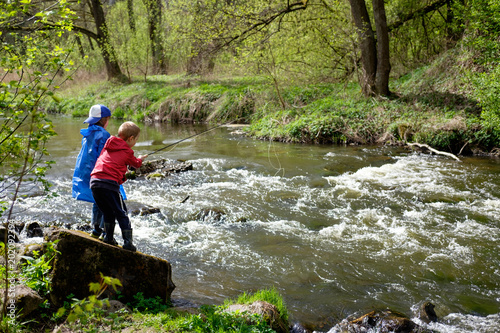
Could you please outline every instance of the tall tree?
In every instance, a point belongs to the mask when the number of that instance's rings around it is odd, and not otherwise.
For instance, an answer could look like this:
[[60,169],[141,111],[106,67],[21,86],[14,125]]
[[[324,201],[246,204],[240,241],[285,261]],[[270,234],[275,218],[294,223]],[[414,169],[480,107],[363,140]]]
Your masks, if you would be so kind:
[[389,37],[386,14],[384,0],[372,0],[373,5],[374,19],[376,28],[377,44],[377,66],[375,88],[376,94],[386,96],[390,95],[389,88],[389,76],[391,69],[390,60]]
[[[391,69],[390,37],[389,32],[417,17],[421,17],[445,5],[450,0],[435,0],[430,4],[407,13],[397,14],[398,20],[389,26],[385,6],[384,0],[372,0],[371,4],[372,12],[369,11],[365,0],[349,0],[351,14],[358,37],[358,46],[361,53],[361,62],[359,81],[365,96],[382,95],[390,95],[389,86],[389,80]],[[233,35],[226,36],[220,46],[225,46],[252,36],[257,31],[262,32],[273,24],[277,25],[275,32],[281,30],[285,22],[284,18],[299,10],[313,11],[320,5],[333,13],[338,4],[331,4],[325,0],[304,0],[284,4],[280,1],[274,2],[262,2],[255,12],[249,14],[245,11],[239,10],[229,14],[236,20],[244,21],[239,29],[234,29]],[[311,17],[310,20],[315,20],[319,24],[324,18],[317,13],[318,17]],[[343,20],[342,16],[331,16],[337,20]],[[233,0],[232,4],[237,3]],[[263,36],[264,39],[270,38]]]
[[74,28],[79,31],[94,39],[100,48],[106,68],[107,74],[109,79],[116,79],[123,81],[127,79],[125,75],[123,74],[117,61],[113,46],[110,41],[109,31],[107,27],[104,11],[100,0],[86,0],[90,9],[95,22],[96,33],[94,33],[89,30],[76,26]]
[[148,15],[148,24],[150,41],[151,51],[153,62],[153,72],[156,74],[167,74],[168,64],[166,60],[165,55],[162,39],[162,25],[163,7],[162,0],[143,0],[144,4],[146,7]]
[[371,95],[376,94],[377,57],[376,42],[367,8],[366,9],[365,0],[350,0],[351,10],[354,21],[357,28],[359,39],[361,54],[361,61],[362,65],[360,81],[364,95]]
[[[110,38],[103,7],[101,0],[87,0],[81,4],[73,4],[71,11],[76,14],[71,30],[65,28],[65,21],[55,19],[50,16],[46,16],[43,21],[30,19],[21,25],[12,25],[6,28],[6,31],[21,31],[25,33],[30,33],[39,30],[56,30],[69,32],[73,31],[84,34],[90,39],[95,41],[99,47],[105,64],[107,74],[109,79],[126,80],[126,76],[122,72],[116,58],[115,52],[112,44]],[[57,7],[61,1],[52,0],[46,1],[21,1],[21,3],[28,3],[31,5],[26,10],[24,14],[29,17],[33,18],[41,12],[37,12],[46,8]],[[86,13],[86,5],[89,8],[92,16],[93,22],[89,22]],[[87,27],[95,24],[95,32]],[[66,1],[62,1],[64,5],[68,4],[68,10],[70,10],[69,5]],[[93,46],[91,40],[89,45]]]
[[362,68],[360,82],[364,95],[368,96],[375,95],[389,95],[389,76],[391,67],[390,63],[389,42],[389,36],[384,1],[382,0],[372,0],[375,26],[376,26],[376,39],[372,28],[369,14],[364,0],[350,0],[352,16],[357,29],[360,42]]
[[131,31],[135,32],[136,31],[135,16],[133,1],[134,0],[127,0],[127,10],[129,21],[129,26],[131,30]]

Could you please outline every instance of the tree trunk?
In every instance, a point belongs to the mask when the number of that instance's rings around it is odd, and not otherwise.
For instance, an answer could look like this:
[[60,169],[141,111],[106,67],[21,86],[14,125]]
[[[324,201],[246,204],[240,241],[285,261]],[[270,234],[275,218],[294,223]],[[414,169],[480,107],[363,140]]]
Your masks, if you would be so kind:
[[376,44],[367,9],[364,0],[350,0],[351,11],[357,30],[360,42],[362,69],[362,76],[360,79],[360,83],[362,87],[363,94],[366,96],[371,96],[376,94],[377,55]]
[[108,31],[105,19],[104,10],[103,12],[102,4],[100,0],[88,0],[89,6],[91,10],[96,26],[97,34],[97,42],[101,50],[102,55],[105,63],[108,79],[117,79],[121,81],[127,77],[122,73],[116,58],[115,52],[113,47],[109,40]]
[[205,44],[201,44],[201,42],[194,42],[192,54],[187,61],[187,68],[186,70],[188,75],[198,75],[209,74],[213,72],[215,65],[214,59],[216,54],[220,47],[212,42],[209,42]]
[[384,0],[372,0],[377,39],[377,58],[376,81],[376,94],[386,96],[390,95],[389,86],[389,76],[391,68],[390,61],[389,38],[387,22],[385,9]]
[[144,0],[144,3],[147,9],[148,15],[149,35],[151,43],[151,48],[153,63],[153,70],[154,74],[166,74],[168,65],[165,59],[164,50],[162,43],[161,32],[162,8],[162,0]]
[[135,17],[133,7],[133,0],[127,0],[127,9],[129,20],[129,26],[131,30],[131,31],[135,33],[136,29],[135,22]]

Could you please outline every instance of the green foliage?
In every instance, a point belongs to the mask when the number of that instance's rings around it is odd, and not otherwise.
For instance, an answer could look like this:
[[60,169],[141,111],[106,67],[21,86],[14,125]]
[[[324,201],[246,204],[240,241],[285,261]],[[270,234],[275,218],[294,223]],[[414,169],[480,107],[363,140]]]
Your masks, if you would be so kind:
[[[144,299],[142,292],[135,296],[135,301],[130,304],[136,311],[126,316],[124,312],[119,312],[114,314],[108,313],[102,308],[109,304],[107,299],[100,300],[99,298],[107,287],[121,285],[118,280],[109,277],[105,277],[101,275],[101,283],[90,283],[92,295],[82,300],[72,298],[70,302],[65,302],[65,306],[59,309],[54,318],[59,319],[69,312],[66,321],[68,328],[82,332],[100,332],[104,330],[112,332],[121,331],[123,327],[131,326],[139,328],[151,327],[160,332],[202,332],[210,333],[214,332],[269,333],[274,332],[260,315],[249,315],[245,313],[231,313],[225,312],[226,305],[220,306],[202,306],[196,314],[181,312],[167,306],[158,298]],[[263,300],[276,305],[286,314],[286,310],[279,295],[276,290],[271,289],[259,292],[252,296],[248,295],[244,296],[247,301],[256,300]]]
[[151,42],[148,35],[148,23],[146,10],[142,1],[136,1],[134,4],[134,13],[135,31],[132,30],[129,24],[129,16],[127,10],[127,2],[118,2],[112,7],[107,16],[107,23],[110,33],[111,41],[116,52],[117,59],[121,68],[129,78],[140,73],[146,77],[150,70],[151,65],[150,52],[150,46]]
[[463,10],[463,16],[462,20],[467,23],[466,28],[466,32],[464,40],[465,44],[475,51],[475,60],[478,64],[487,66],[491,63],[498,63],[500,60],[500,44],[498,40],[500,33],[500,15],[497,14],[500,12],[500,3],[496,0],[478,0],[467,3]]
[[[37,183],[46,191],[50,185],[44,178],[45,172],[52,163],[46,159],[47,151],[44,144],[55,134],[50,121],[39,108],[41,101],[47,97],[54,97],[54,91],[66,78],[66,74],[58,78],[57,74],[71,69],[72,64],[67,59],[67,51],[59,47],[56,41],[64,31],[70,29],[73,14],[67,7],[67,2],[58,2],[51,6],[51,10],[44,10],[33,6],[30,1],[12,2],[0,2],[0,36],[2,43],[0,50],[0,66],[3,71],[0,83],[0,160],[1,174],[7,177],[9,181],[0,183],[0,215],[17,196],[20,188],[12,184],[20,184],[25,180]],[[57,18],[59,26],[51,30],[35,29],[52,18]],[[26,33],[18,33],[17,26],[25,26]]]
[[[41,187],[44,192],[48,191],[50,184],[45,178],[45,172],[54,163],[47,158],[46,142],[55,135],[51,122],[40,108],[41,101],[48,97],[55,99],[54,91],[67,79],[68,75],[63,73],[73,67],[67,56],[69,51],[60,47],[59,41],[63,33],[70,30],[74,13],[69,9],[66,1],[59,1],[48,6],[35,4],[30,1],[0,1],[0,67],[2,71],[0,82],[0,217],[6,212],[5,222],[10,223],[12,211],[18,197],[23,194],[23,189],[29,189],[28,185]],[[29,282],[46,293],[49,288],[48,280],[43,278],[48,268],[45,259],[36,262],[28,273],[31,277],[38,276],[43,279],[38,283],[32,278]],[[6,318],[8,298],[8,294],[4,293],[2,301],[2,319]],[[59,23],[49,29],[44,29],[45,24],[53,19]],[[3,273],[4,280],[8,281],[9,269],[8,265]],[[16,327],[3,327],[4,332],[15,331]],[[7,256],[3,255],[6,263]]]
[[20,275],[24,283],[29,287],[36,291],[41,295],[47,295],[51,290],[51,283],[50,272],[52,268],[52,261],[58,252],[55,247],[58,241],[57,239],[55,242],[46,242],[43,254],[41,254],[37,251],[34,251],[34,257],[30,257],[24,256],[23,258],[27,261],[22,266]]
[[[66,321],[71,328],[81,331],[92,332],[98,332],[102,331],[102,326],[109,326],[110,331],[121,331],[120,325],[123,321],[119,313],[107,313],[103,307],[109,306],[109,299],[98,299],[110,285],[116,292],[117,286],[122,286],[121,282],[116,278],[105,276],[101,273],[101,281],[98,283],[89,283],[89,291],[94,294],[82,300],[73,298]],[[68,308],[62,307],[57,312],[56,317],[62,317],[68,312]]]
[[254,135],[263,138],[271,138],[282,141],[289,142],[326,143],[372,142],[375,134],[380,134],[384,129],[378,126],[377,122],[365,122],[372,109],[366,102],[350,100],[333,96],[320,98],[299,109],[291,109],[270,114],[252,123],[248,131]]
[[12,320],[10,317],[6,316],[2,316],[0,320],[0,331],[5,333],[12,332],[12,333],[19,332],[23,332],[23,325],[17,320]]
[[170,304],[166,304],[164,300],[162,300],[158,295],[154,298],[144,298],[143,292],[138,292],[134,297],[134,301],[127,304],[129,306],[134,309],[143,313],[147,313],[156,314],[160,312],[163,312],[169,308],[170,308]]
[[497,65],[489,71],[481,73],[472,74],[472,81],[475,88],[474,93],[482,107],[482,111],[481,115],[485,127],[491,129],[500,128],[500,65]]
[[251,332],[270,333],[274,332],[260,315],[255,315],[249,316],[245,314],[235,313],[227,313],[223,311],[223,307],[213,306],[202,306],[200,315],[193,315],[186,317],[180,325],[181,331],[206,333],[217,332],[232,332],[249,333]]

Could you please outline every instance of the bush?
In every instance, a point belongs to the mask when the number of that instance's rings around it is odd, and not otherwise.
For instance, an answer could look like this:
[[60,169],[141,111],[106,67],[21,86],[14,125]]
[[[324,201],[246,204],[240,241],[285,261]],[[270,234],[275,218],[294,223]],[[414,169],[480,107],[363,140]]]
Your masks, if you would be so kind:
[[26,285],[36,291],[43,296],[47,294],[51,291],[51,279],[49,274],[52,268],[52,261],[58,252],[54,246],[58,241],[46,243],[44,253],[40,254],[38,251],[34,251],[34,257],[22,256],[27,261],[22,265],[21,272],[21,278]]
[[473,74],[472,81],[475,88],[474,93],[478,100],[482,108],[481,117],[483,120],[483,125],[487,128],[493,129],[500,127],[500,65],[498,65],[490,71],[482,73]]

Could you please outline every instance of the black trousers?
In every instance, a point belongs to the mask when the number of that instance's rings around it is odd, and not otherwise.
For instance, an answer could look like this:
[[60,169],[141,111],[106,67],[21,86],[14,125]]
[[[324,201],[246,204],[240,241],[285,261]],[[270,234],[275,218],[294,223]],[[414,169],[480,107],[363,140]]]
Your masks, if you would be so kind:
[[104,223],[114,227],[116,220],[119,225],[122,230],[127,230],[132,229],[130,221],[128,215],[127,208],[123,199],[120,193],[115,191],[110,190],[101,188],[92,188],[92,193],[95,201],[97,205],[102,212],[104,217]]

